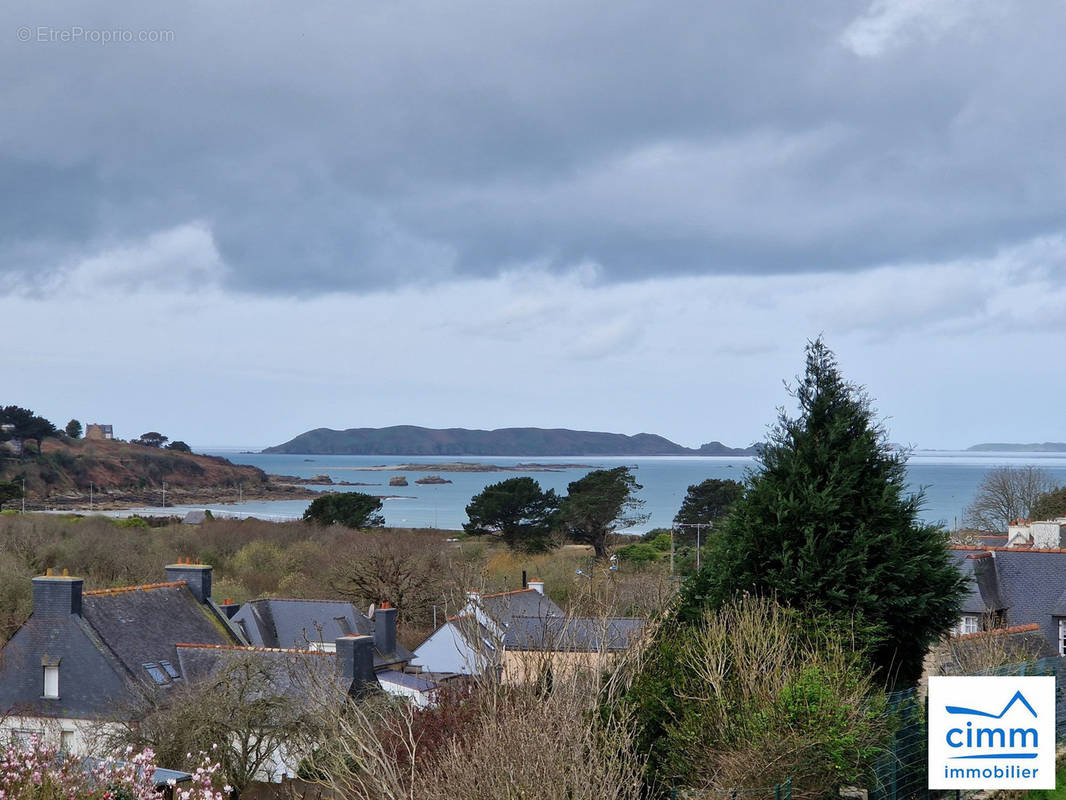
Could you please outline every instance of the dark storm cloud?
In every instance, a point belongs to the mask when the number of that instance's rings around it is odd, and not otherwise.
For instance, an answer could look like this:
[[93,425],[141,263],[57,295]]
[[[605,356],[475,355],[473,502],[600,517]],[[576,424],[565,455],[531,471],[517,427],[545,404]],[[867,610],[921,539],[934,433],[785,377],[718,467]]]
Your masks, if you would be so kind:
[[[848,0],[653,3],[559,0],[530,4],[417,1],[282,4],[239,2],[158,5],[118,1],[104,9],[88,3],[14,3],[0,11],[3,131],[0,135],[0,269],[11,272],[54,265],[77,252],[195,222],[211,229],[234,286],[306,293],[493,272],[514,264],[535,263],[562,268],[595,261],[607,281],[657,274],[852,269],[893,261],[941,260],[976,255],[1061,228],[1066,202],[1058,30],[1066,19],[1062,5],[989,6],[974,2],[875,2],[867,14],[874,22],[854,33],[867,8]],[[73,28],[174,31],[169,43],[39,42],[38,32]],[[899,12],[921,5],[926,15],[898,24]],[[16,41],[22,25],[34,32],[30,42]]]

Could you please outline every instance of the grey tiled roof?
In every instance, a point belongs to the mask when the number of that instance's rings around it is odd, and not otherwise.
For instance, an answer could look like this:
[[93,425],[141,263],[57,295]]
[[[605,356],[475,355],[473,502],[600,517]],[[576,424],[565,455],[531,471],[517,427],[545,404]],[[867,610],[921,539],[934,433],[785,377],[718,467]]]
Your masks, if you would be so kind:
[[269,677],[273,689],[288,697],[305,700],[324,690],[342,691],[342,683],[336,671],[336,657],[333,653],[238,647],[217,647],[192,644],[177,647],[178,657],[182,671],[192,683],[216,675],[225,668],[247,660]]
[[647,621],[637,618],[607,618],[513,617],[505,635],[504,642],[509,649],[528,650],[590,652],[625,650],[639,638]]
[[[373,634],[375,623],[349,602],[299,599],[264,598],[251,601],[243,606],[232,619],[246,635],[250,645],[261,647],[306,649],[310,643],[335,642],[339,637],[352,634]],[[394,653],[388,654],[375,650],[375,666],[411,660],[414,655],[398,643]]]
[[[996,594],[1007,625],[1015,626],[1037,623],[1049,643],[1055,643],[1057,653],[1058,625],[1057,617],[1066,616],[1066,550],[1044,550],[1024,548],[998,548],[993,550],[955,549],[952,556],[961,572],[973,578],[970,593],[963,603],[963,613],[981,613],[998,610],[992,607],[992,596],[987,588],[990,580],[978,574],[986,564],[994,567]],[[982,593],[980,584],[986,583],[986,591]]]
[[225,645],[235,644],[235,639],[208,606],[198,602],[183,584],[139,588],[100,593],[87,592],[83,594],[83,616],[103,642],[134,677],[145,682],[150,681],[143,664],[165,660],[177,664],[176,644],[183,642]]
[[[333,642],[341,636],[353,634],[368,634],[372,632],[372,622],[350,602],[295,599],[264,598],[251,601],[243,605],[234,618],[234,622],[244,623],[242,630],[246,630],[251,645],[278,648],[306,648],[309,643]],[[345,620],[345,627],[339,620]]]
[[[0,653],[0,715],[18,711],[30,716],[96,719],[121,715],[139,696],[143,687],[155,686],[143,665],[164,660],[178,666],[175,644],[188,640],[229,645],[239,642],[222,621],[213,606],[198,603],[183,582],[109,591],[81,593],[81,613],[52,613],[39,609],[19,628]],[[42,659],[59,666],[59,699],[42,698]]]
[[513,617],[562,617],[566,614],[549,598],[532,589],[525,589],[495,594],[483,595],[480,599],[480,606],[488,616],[506,626]]

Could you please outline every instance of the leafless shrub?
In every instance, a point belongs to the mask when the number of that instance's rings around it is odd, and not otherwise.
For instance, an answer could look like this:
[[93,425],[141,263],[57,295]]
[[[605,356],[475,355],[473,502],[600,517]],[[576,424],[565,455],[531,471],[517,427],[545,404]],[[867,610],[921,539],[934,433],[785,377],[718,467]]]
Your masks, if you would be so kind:
[[610,673],[594,669],[561,670],[548,659],[540,670],[534,665],[523,674],[529,679],[518,683],[497,681],[491,669],[473,679],[463,692],[444,699],[436,708],[420,710],[384,697],[349,705],[315,752],[308,770],[340,796],[354,800],[449,799],[488,800],[511,798],[639,798],[643,763],[633,752],[633,728],[630,718],[603,713],[614,706],[608,699],[625,685],[626,665],[617,661]]
[[960,636],[946,637],[931,653],[932,673],[938,675],[974,675],[1006,665],[1036,660],[1047,656],[1049,648],[1042,632],[1038,630],[1021,630],[997,629]]

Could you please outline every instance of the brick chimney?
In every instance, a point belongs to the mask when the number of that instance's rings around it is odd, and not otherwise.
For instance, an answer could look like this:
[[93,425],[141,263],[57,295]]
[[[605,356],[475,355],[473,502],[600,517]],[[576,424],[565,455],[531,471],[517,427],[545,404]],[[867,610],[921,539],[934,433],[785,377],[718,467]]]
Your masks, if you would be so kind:
[[206,603],[210,601],[211,595],[212,567],[210,565],[187,563],[166,565],[167,582],[185,581],[188,588],[200,603]]
[[542,595],[544,594],[544,581],[541,579],[533,579],[528,581],[528,588],[532,589],[538,593]]
[[51,568],[45,576],[34,577],[32,581],[33,591],[33,612],[35,616],[57,616],[82,615],[82,599],[83,579],[75,577],[51,575]]
[[373,659],[374,638],[368,635],[350,635],[339,637],[336,641],[336,669],[347,695],[354,697],[363,697],[376,682]]
[[378,650],[384,655],[392,654],[396,648],[396,633],[397,609],[392,608],[390,603],[384,601],[374,614],[374,643]]

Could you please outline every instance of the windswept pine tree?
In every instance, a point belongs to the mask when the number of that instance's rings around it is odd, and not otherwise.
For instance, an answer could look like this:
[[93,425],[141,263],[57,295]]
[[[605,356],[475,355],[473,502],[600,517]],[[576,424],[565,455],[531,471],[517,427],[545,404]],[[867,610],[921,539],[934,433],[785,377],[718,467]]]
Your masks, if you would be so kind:
[[913,683],[921,674],[923,658],[931,645],[957,621],[965,584],[950,560],[946,532],[918,520],[923,494],[908,492],[905,470],[906,454],[889,446],[885,429],[876,420],[866,392],[843,379],[834,356],[820,338],[806,346],[806,369],[792,392],[799,404],[799,415],[793,419],[783,411],[760,457],[762,469],[749,476],[744,496],[734,504],[703,568],[683,587],[681,619],[697,620],[705,607],[720,607],[742,593],[776,598],[780,603],[854,626],[855,645],[864,650],[883,678],[894,684]]

